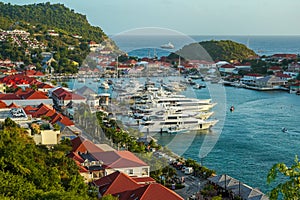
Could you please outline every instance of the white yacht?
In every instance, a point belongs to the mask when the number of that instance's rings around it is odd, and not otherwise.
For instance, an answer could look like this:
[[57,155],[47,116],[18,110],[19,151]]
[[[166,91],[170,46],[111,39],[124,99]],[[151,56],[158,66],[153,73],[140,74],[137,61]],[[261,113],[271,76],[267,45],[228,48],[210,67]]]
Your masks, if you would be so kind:
[[161,48],[168,49],[174,49],[175,47],[170,41],[168,44],[164,44],[160,46]]
[[172,129],[176,128],[180,130],[185,129],[189,131],[207,130],[208,129],[215,125],[218,121],[219,120],[207,120],[207,121],[186,116],[181,116],[167,115],[164,119],[160,120],[152,120],[149,124],[140,126],[139,131],[145,133],[152,133],[167,132]]
[[215,103],[211,103],[211,99],[201,99],[191,98],[187,98],[181,95],[174,95],[174,96],[154,98],[152,103],[154,107],[158,107],[173,108],[178,110],[195,111],[207,111],[214,107],[217,104]]

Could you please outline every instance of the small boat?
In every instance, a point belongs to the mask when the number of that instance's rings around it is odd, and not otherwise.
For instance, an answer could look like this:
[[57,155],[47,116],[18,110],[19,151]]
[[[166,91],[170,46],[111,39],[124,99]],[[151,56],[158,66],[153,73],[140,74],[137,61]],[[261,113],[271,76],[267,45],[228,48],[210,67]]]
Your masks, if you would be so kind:
[[160,46],[161,48],[166,49],[174,49],[175,48],[173,44],[170,42],[168,44],[164,44]]
[[205,85],[197,84],[196,84],[192,87],[195,89],[201,89],[207,87]]
[[167,133],[172,134],[178,134],[188,132],[188,129],[184,128],[181,128],[178,126],[174,127],[170,127],[167,129]]
[[282,132],[286,133],[287,131],[288,133],[288,129],[284,127],[282,128]]
[[230,109],[231,112],[233,112],[235,108],[233,107],[235,106],[231,106]]
[[108,83],[106,82],[108,81],[104,81],[100,84],[99,88],[105,89],[109,89],[110,87]]

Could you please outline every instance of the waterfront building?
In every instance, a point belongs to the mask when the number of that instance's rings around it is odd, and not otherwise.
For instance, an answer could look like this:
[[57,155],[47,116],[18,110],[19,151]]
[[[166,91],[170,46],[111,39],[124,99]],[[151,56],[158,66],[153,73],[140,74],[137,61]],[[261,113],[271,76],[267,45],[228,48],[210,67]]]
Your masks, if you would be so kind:
[[260,79],[264,77],[263,75],[254,73],[250,73],[252,74],[243,75],[245,76],[241,79],[242,83],[252,85],[254,85],[258,79]]
[[269,75],[271,76],[267,76],[263,78],[256,80],[256,84],[254,84],[258,87],[263,88],[275,88],[283,86],[287,84],[287,81],[286,80],[282,80],[282,79],[273,75]]

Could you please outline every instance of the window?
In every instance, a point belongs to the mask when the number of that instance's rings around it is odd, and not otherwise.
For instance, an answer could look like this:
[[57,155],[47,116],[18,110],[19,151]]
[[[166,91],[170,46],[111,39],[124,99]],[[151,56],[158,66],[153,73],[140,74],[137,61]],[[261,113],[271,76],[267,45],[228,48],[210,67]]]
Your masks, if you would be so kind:
[[142,168],[142,175],[148,175],[148,168]]
[[128,175],[133,175],[133,169],[128,169],[127,172]]

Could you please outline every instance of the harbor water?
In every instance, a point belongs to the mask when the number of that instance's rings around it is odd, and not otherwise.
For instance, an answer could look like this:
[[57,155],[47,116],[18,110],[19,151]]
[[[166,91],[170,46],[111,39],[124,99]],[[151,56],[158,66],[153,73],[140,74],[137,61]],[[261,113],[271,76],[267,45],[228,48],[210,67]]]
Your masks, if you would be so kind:
[[[196,160],[210,168],[216,170],[217,174],[221,174],[225,173],[253,187],[258,188],[264,192],[269,192],[272,186],[267,186],[267,174],[271,167],[276,163],[283,162],[289,165],[293,164],[295,156],[300,154],[300,125],[299,121],[300,105],[300,96],[282,91],[258,91],[241,88],[225,87],[219,84],[212,84],[212,86],[191,92],[198,98],[210,98],[219,104],[212,110],[216,113],[211,117],[220,120],[219,123],[208,132],[200,133],[186,133],[175,135],[155,135],[159,143],[166,146],[176,153],[186,158],[191,158]],[[121,49],[127,51],[129,55],[141,57],[153,56],[153,50],[163,44],[169,41],[175,45],[175,50],[181,48],[185,42],[198,41],[216,39],[230,39],[245,44],[254,50],[259,54],[271,55],[275,53],[300,53],[300,47],[298,45],[300,41],[300,36],[294,36],[290,37],[286,36],[279,37],[271,36],[219,36],[215,37],[209,36],[193,36],[180,41],[170,37],[161,37],[155,36],[154,38],[144,37],[125,37],[120,36],[113,38]],[[73,84],[70,81],[69,86],[78,88],[84,85],[86,85],[98,91],[97,84],[89,82]],[[154,53],[159,57],[168,55],[170,52],[157,48]],[[212,99],[212,93],[219,93],[215,91],[222,93],[222,98]],[[229,111],[231,106],[236,107],[233,112]],[[288,129],[287,133],[282,132],[283,127]],[[189,90],[184,93],[189,96]]]
[[[164,135],[157,134],[154,136],[160,144],[166,146],[175,153],[184,157],[194,159],[212,169],[216,170],[217,174],[221,174],[225,173],[253,187],[257,187],[264,192],[270,191],[270,186],[267,185],[267,174],[272,165],[276,163],[283,162],[289,165],[293,163],[295,156],[300,154],[300,126],[299,122],[300,104],[300,96],[282,91],[258,91],[232,87],[225,87],[219,84],[204,83],[209,87],[195,90],[191,88],[184,92],[185,95],[202,99],[211,98],[213,102],[217,102],[219,104],[213,108],[214,114],[211,118],[220,120],[218,124],[209,131],[201,132],[191,132],[174,135],[162,134]],[[92,79],[86,79],[85,83],[79,83],[73,79],[68,84],[72,89],[79,88],[85,85],[93,89],[99,93],[103,92],[112,93],[111,89],[108,90],[98,89],[97,84],[92,82]],[[212,99],[216,91],[224,92],[221,98]],[[229,111],[231,106],[236,107],[233,112]],[[282,132],[283,127],[288,129],[287,133]]]

